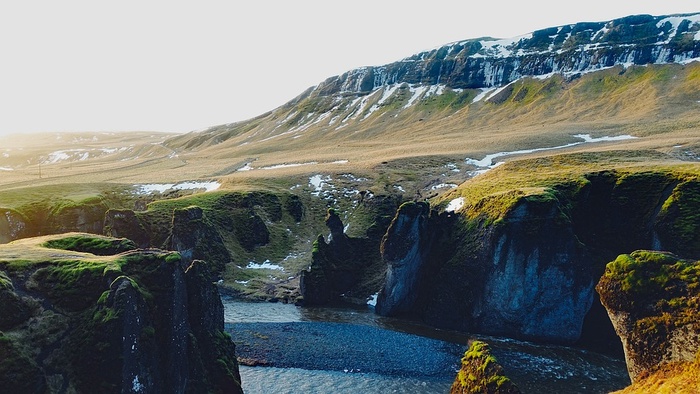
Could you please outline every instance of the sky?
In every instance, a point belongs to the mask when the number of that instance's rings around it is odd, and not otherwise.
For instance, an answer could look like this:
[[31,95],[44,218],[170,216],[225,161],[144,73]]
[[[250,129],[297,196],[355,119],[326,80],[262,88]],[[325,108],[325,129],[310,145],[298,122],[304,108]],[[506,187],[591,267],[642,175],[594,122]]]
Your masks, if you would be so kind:
[[661,15],[700,12],[697,0],[614,1],[591,0],[575,2],[529,1],[496,1],[330,0],[183,1],[139,0],[104,1],[84,0],[42,1],[26,0],[0,3],[0,135],[46,131],[145,131],[186,132],[247,119],[278,107],[324,79],[361,66],[386,64],[425,50],[455,41],[486,36],[509,39],[538,29],[584,21],[603,21],[633,14]]

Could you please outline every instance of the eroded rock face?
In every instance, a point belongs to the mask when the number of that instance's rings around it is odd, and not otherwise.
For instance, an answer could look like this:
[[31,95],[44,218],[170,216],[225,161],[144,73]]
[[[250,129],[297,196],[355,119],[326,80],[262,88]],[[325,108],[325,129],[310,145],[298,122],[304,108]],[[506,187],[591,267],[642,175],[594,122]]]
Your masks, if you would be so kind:
[[180,253],[187,266],[194,260],[205,260],[211,265],[214,272],[218,273],[222,272],[226,264],[231,261],[230,254],[224,245],[222,237],[206,218],[202,208],[195,206],[174,210],[171,228],[171,234],[167,242],[170,250],[175,250]]
[[148,248],[151,242],[149,234],[133,210],[123,209],[110,209],[105,213],[104,224],[104,234],[108,236],[120,238],[127,238],[133,240],[140,248]]
[[560,219],[561,212],[556,201],[532,201],[524,199],[506,216],[504,225],[494,230],[488,255],[488,266],[484,274],[482,291],[476,295],[472,318],[477,330],[497,334],[510,334],[514,332],[521,337],[552,341],[572,342],[579,338],[584,318],[591,305],[593,298],[594,279],[587,267],[589,260],[576,238],[569,223]]
[[645,372],[653,371],[663,364],[679,361],[693,362],[700,349],[700,262],[685,260],[669,253],[648,251],[636,251],[628,255],[621,255],[614,261],[607,265],[605,274],[601,279],[596,288],[615,328],[622,341],[630,377],[634,383]]
[[15,210],[2,208],[4,209],[0,209],[0,244],[5,243],[25,237],[28,231],[28,224],[26,218]]
[[331,233],[328,244],[320,234],[314,244],[310,269],[301,272],[300,283],[300,290],[304,305],[329,305],[343,303],[365,303],[369,295],[377,291],[377,287],[368,287],[373,285],[371,276],[377,276],[382,267],[378,251],[378,239],[370,237],[366,238],[358,238],[348,237],[344,232],[344,226],[341,219],[335,211],[330,209],[326,217],[326,224]]
[[9,290],[24,304],[14,316],[13,321],[2,321],[4,334],[0,333],[0,352],[8,356],[0,366],[0,383],[4,384],[6,378],[20,376],[13,372],[22,367],[32,372],[33,380],[22,383],[54,392],[215,392],[242,393],[233,343],[223,329],[223,308],[208,265],[197,259],[185,268],[179,253],[150,249],[123,253],[115,260],[92,257],[87,261],[43,261],[39,264],[9,265],[6,275],[0,276],[0,298]]
[[428,204],[424,202],[406,203],[401,206],[382,241],[381,248],[382,258],[387,264],[386,284],[379,293],[376,308],[376,312],[383,315],[392,315],[406,313],[412,308],[417,296],[421,277],[424,273],[425,266],[430,244],[430,235],[427,231],[430,208]]
[[465,394],[478,393],[501,394],[519,394],[521,390],[506,376],[503,368],[491,353],[489,345],[484,342],[478,341],[473,341],[461,361],[461,367],[451,388],[450,394]]
[[105,213],[108,209],[106,204],[100,197],[83,201],[77,204],[59,205],[50,213],[46,226],[46,233],[53,234],[57,234],[74,231],[98,234],[102,234],[103,230]]
[[[378,302],[377,311],[386,314],[409,314],[435,326],[539,341],[592,344],[602,350],[618,346],[619,342],[604,310],[596,298],[594,286],[605,270],[605,264],[620,253],[641,248],[669,248],[673,251],[686,251],[693,257],[699,252],[700,244],[696,239],[700,228],[697,179],[693,176],[659,172],[623,173],[603,171],[589,174],[575,183],[558,185],[540,193],[526,194],[519,190],[488,196],[479,201],[469,202],[459,214],[432,212],[423,225],[399,212],[401,228],[424,228],[420,231],[389,231],[384,245],[407,245],[388,249],[402,252],[384,255],[389,263],[386,285]],[[399,280],[394,278],[401,271],[412,273]],[[396,308],[404,302],[406,307]]]

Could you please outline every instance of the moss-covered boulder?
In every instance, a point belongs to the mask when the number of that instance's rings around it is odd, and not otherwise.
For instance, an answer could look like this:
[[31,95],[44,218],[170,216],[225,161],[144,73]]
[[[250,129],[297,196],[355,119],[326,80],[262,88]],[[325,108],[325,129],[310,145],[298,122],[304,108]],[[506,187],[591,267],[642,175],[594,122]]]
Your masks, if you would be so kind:
[[17,294],[11,280],[4,271],[0,271],[0,330],[4,330],[12,328],[25,321],[30,317],[32,311],[27,299],[22,297]]
[[615,328],[622,341],[629,373],[633,382],[637,381],[642,374],[656,369],[661,365],[674,362],[692,362],[700,350],[700,262],[682,259],[669,253],[640,250],[627,255],[621,255],[614,261],[607,265],[605,273],[596,288]]
[[[32,376],[14,384],[29,385],[37,389],[17,388],[14,392],[58,392],[219,392],[236,393],[241,391],[234,345],[223,331],[223,307],[208,264],[197,260],[187,267],[178,253],[153,249],[135,250],[108,256],[99,256],[88,252],[51,250],[45,246],[69,243],[90,244],[90,235],[75,234],[25,239],[0,246],[0,267],[6,273],[0,276],[0,297],[10,290],[28,307],[18,320],[5,324],[4,335],[12,341],[0,339],[0,382],[6,377],[18,377],[21,370]],[[82,236],[87,237],[83,242],[75,239]]]
[[475,394],[479,393],[498,394],[517,394],[521,392],[514,383],[506,376],[503,368],[491,353],[489,345],[481,341],[473,341],[461,360],[461,367],[451,388],[450,394]]

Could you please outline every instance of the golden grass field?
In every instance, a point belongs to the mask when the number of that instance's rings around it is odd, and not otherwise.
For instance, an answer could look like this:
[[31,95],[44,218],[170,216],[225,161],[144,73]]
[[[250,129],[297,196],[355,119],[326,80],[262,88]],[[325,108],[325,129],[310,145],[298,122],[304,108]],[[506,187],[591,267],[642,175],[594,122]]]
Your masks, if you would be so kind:
[[[0,185],[4,190],[21,189],[32,186],[76,184],[106,185],[124,185],[217,179],[228,189],[285,188],[307,182],[309,176],[320,173],[335,174],[351,173],[373,179],[375,189],[398,183],[409,193],[428,197],[427,187],[438,182],[461,183],[470,177],[466,158],[479,159],[490,153],[559,146],[578,141],[573,135],[583,133],[597,137],[629,134],[639,138],[632,140],[583,144],[567,148],[522,155],[517,157],[539,157],[572,152],[624,150],[659,152],[669,155],[663,163],[696,163],[700,158],[700,61],[684,65],[660,65],[617,67],[584,75],[571,81],[559,76],[542,79],[526,78],[513,83],[510,95],[498,102],[481,101],[459,106],[453,105],[458,95],[449,91],[438,98],[432,97],[407,109],[401,108],[406,95],[400,95],[363,120],[355,119],[339,130],[321,121],[294,133],[299,124],[281,122],[302,109],[312,114],[327,109],[323,99],[307,92],[290,103],[253,119],[182,135],[148,132],[45,134],[0,139],[0,168],[14,168],[0,171]],[[74,158],[50,163],[52,152],[73,150]],[[79,160],[86,151],[121,149],[117,152]],[[469,102],[479,91],[466,91],[459,94]],[[371,93],[368,106],[378,99],[379,94]],[[445,165],[454,165],[459,171],[445,171]],[[240,172],[247,165],[254,169]]]

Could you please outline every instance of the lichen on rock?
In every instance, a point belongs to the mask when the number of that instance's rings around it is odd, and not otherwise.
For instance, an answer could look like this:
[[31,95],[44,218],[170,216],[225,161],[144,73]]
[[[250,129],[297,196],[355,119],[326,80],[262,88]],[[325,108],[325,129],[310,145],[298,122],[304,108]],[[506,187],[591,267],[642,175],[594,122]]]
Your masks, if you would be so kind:
[[608,264],[605,273],[596,288],[618,334],[622,341],[629,373],[633,382],[637,381],[641,374],[653,371],[663,364],[675,362],[692,362],[700,350],[700,262],[682,259],[670,253],[640,250],[627,255],[621,255],[614,261]]
[[503,368],[491,353],[489,345],[484,342],[474,340],[465,353],[461,361],[461,367],[450,390],[450,394],[475,394],[479,393],[500,394],[517,394],[521,392],[514,383],[506,376]]

